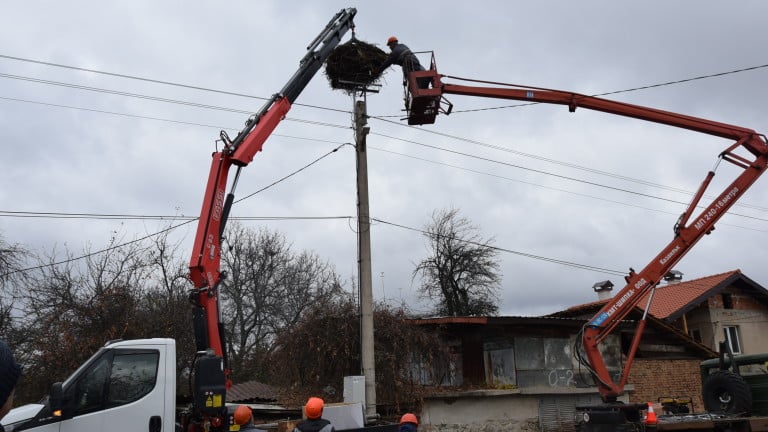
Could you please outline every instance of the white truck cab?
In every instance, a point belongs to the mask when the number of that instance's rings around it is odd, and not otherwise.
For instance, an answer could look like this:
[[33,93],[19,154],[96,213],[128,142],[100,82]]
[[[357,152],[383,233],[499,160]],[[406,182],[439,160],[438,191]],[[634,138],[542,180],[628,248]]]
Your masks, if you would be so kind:
[[25,431],[46,432],[136,432],[140,431],[157,432],[171,432],[175,430],[176,396],[176,358],[175,343],[173,339],[158,338],[111,342],[106,344],[62,383],[54,384],[48,397],[38,404],[31,404],[12,409],[1,421],[7,432]]

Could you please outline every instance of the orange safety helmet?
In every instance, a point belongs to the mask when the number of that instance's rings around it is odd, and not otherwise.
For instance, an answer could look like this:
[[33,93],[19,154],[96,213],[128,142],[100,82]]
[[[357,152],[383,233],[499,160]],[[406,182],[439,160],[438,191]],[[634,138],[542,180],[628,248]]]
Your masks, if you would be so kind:
[[324,400],[318,397],[310,397],[307,402],[305,406],[305,414],[308,419],[319,419],[322,415],[323,410],[324,406]]
[[393,36],[392,36],[387,39],[387,46],[388,46],[394,43],[397,43],[398,41],[397,37]]
[[417,418],[414,414],[410,413],[407,413],[402,416],[400,420],[400,424],[408,423],[412,423],[417,426],[418,426],[419,423]]
[[249,423],[251,419],[252,413],[251,409],[247,406],[243,405],[239,405],[236,409],[233,416],[234,418],[234,422],[238,425],[245,425]]

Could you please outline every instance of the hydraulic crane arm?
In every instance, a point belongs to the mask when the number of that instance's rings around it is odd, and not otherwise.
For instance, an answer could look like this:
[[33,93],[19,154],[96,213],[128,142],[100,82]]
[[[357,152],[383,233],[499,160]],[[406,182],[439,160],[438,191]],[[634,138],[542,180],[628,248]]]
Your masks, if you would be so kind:
[[[708,172],[699,189],[675,226],[673,240],[639,272],[632,270],[625,278],[627,285],[612,298],[585,326],[582,332],[582,345],[588,361],[587,366],[595,377],[598,389],[605,401],[612,401],[623,392],[645,325],[645,319],[652,300],[653,289],[683,256],[704,236],[714,230],[715,224],[764,172],[768,163],[768,147],[765,136],[749,129],[661,110],[569,92],[522,86],[492,87],[477,87],[442,83],[444,76],[438,75],[433,56],[430,70],[413,72],[408,76],[406,100],[409,124],[433,123],[438,113],[449,114],[453,106],[442,97],[447,94],[518,100],[530,102],[566,105],[572,113],[579,107],[686,129],[728,139],[734,141],[718,157],[741,168],[742,172],[708,205],[695,216],[694,212],[714,176],[714,171]],[[636,329],[626,359],[625,365],[618,382],[614,382],[598,346],[647,294],[648,299],[643,316]],[[417,79],[429,79],[431,88],[419,88]]]
[[[241,169],[249,164],[290,109],[292,104],[322,66],[348,30],[352,29],[356,8],[347,8],[337,13],[315,39],[308,45],[306,54],[301,60],[298,69],[279,92],[271,97],[258,112],[251,116],[236,137],[232,139],[223,131],[219,134],[224,147],[212,155],[211,165],[189,266],[190,278],[194,285],[190,298],[193,304],[193,322],[197,353],[204,353],[196,358],[193,375],[194,381],[192,410],[181,417],[184,431],[222,432],[228,429],[228,414],[226,404],[226,389],[230,386],[227,355],[218,294],[219,283],[224,276],[221,271],[221,241],[231,207],[234,201],[234,194]],[[227,192],[229,169],[236,165],[236,174],[229,193]]]
[[[221,131],[221,138],[224,144],[222,150],[213,154],[211,165],[189,267],[191,279],[196,289],[192,296],[195,304],[195,335],[198,351],[212,349],[216,356],[226,358],[225,344],[221,326],[218,299],[218,285],[223,276],[220,270],[221,252],[221,238],[234,197],[234,193],[241,168],[249,164],[290,109],[292,104],[322,66],[347,31],[353,28],[356,9],[348,8],[337,13],[318,36],[309,44],[307,53],[301,60],[298,69],[281,90],[276,94],[256,113],[248,119],[244,128],[234,139],[230,139],[225,132]],[[229,171],[232,164],[238,168],[230,193],[226,192]]]

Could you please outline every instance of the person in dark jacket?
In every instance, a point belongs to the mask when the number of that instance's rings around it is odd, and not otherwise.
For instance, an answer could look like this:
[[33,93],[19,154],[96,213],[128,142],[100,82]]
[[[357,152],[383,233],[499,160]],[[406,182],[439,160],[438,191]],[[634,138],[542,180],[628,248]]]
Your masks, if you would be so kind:
[[[404,80],[406,82],[408,74],[414,71],[423,71],[424,67],[420,63],[418,59],[406,45],[399,43],[397,37],[391,36],[387,41],[387,46],[390,48],[391,52],[377,72],[381,73],[393,64],[401,66]],[[428,88],[429,84],[429,78],[421,78],[416,81],[419,88]]]
[[335,432],[335,428],[328,420],[322,419],[322,415],[324,407],[324,403],[323,399],[316,397],[310,397],[307,402],[304,408],[304,413],[307,420],[304,421],[298,424],[294,430],[294,432]]
[[406,413],[401,417],[398,432],[417,432],[418,428],[418,419],[414,414],[410,413]]
[[[8,346],[4,341],[0,340],[0,420],[12,409],[14,396],[14,391],[19,378],[21,374],[21,367],[16,361],[12,352]],[[5,431],[0,423],[0,432]]]

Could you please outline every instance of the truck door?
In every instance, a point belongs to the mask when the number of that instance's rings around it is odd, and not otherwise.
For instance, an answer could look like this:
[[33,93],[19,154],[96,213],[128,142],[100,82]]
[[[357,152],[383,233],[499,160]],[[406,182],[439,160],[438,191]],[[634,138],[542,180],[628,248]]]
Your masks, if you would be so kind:
[[[165,406],[165,395],[167,391],[174,392],[175,388],[167,389],[165,383],[166,368],[165,350],[128,348],[107,350],[69,383],[65,383],[65,392],[68,399],[66,416],[60,423],[60,432],[76,432],[105,431],[116,432],[163,431],[163,424],[173,420],[174,408]],[[167,410],[171,419],[165,419]]]

